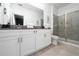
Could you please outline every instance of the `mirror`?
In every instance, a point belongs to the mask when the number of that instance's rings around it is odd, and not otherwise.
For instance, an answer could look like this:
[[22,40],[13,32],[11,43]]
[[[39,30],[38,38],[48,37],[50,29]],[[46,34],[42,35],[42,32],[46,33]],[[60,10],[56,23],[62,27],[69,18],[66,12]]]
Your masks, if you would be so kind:
[[18,25],[23,25],[24,21],[23,23],[24,20],[24,17],[21,15],[15,15],[17,14],[14,15],[15,19],[15,24]]
[[[44,24],[43,15],[43,10],[40,9],[34,6],[30,5],[26,3],[25,5],[25,3],[21,3],[21,5],[18,4],[20,3],[9,3],[6,7],[5,5],[7,12],[6,14],[8,15],[5,15],[5,17],[2,17],[5,19],[1,20],[3,22],[2,26],[5,22],[5,25],[9,23],[7,22],[10,22],[10,25],[16,26],[17,25],[25,26],[30,27],[28,26],[35,27],[33,26],[40,27],[44,26],[43,22]],[[4,16],[4,14],[2,15]],[[4,6],[3,5],[3,7],[4,7]],[[3,10],[3,12],[4,12],[4,11]]]

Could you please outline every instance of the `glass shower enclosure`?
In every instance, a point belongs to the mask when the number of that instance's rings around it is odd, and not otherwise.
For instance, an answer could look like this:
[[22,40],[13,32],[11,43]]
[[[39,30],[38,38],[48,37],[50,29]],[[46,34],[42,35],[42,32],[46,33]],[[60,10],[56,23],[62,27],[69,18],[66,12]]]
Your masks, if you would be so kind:
[[[55,21],[54,26],[54,35],[60,36],[58,37],[64,38],[65,41],[71,42],[77,44],[79,44],[79,10],[75,11],[59,16],[56,18],[56,16],[54,16],[54,23]],[[57,24],[57,25],[56,26],[56,24]],[[55,29],[56,29],[56,30],[55,31]],[[56,31],[56,34],[55,33]]]

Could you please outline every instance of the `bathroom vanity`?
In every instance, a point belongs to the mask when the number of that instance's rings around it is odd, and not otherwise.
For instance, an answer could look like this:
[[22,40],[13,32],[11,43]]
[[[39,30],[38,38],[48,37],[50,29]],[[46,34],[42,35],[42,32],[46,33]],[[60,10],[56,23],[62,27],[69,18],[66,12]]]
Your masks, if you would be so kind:
[[50,21],[49,17],[46,17],[48,16],[43,14],[48,14],[44,12],[46,11],[47,12],[45,8],[45,11],[38,8],[34,7],[29,4],[21,4],[17,3],[16,5],[16,3],[12,3],[8,4],[3,3],[0,7],[1,7],[0,10],[1,13],[0,14],[1,18],[0,16],[0,56],[20,56],[29,55],[47,46],[51,44],[51,36],[50,29],[51,31],[49,24],[51,24]]
[[0,56],[21,56],[28,55],[37,51],[51,44],[51,40],[50,29],[2,29],[4,30],[0,30]]

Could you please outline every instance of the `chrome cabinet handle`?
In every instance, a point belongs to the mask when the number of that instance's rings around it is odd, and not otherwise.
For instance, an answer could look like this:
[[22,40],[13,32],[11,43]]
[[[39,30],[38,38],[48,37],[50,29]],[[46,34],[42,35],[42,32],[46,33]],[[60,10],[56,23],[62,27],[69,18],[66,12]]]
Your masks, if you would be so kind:
[[19,42],[19,37],[18,39],[18,44]]
[[37,34],[37,31],[36,32]]
[[22,39],[21,37],[21,41],[22,43]]
[[22,38],[18,38],[18,43],[22,42]]
[[35,31],[34,32],[35,34]]
[[34,33],[37,33],[37,31],[34,31]]

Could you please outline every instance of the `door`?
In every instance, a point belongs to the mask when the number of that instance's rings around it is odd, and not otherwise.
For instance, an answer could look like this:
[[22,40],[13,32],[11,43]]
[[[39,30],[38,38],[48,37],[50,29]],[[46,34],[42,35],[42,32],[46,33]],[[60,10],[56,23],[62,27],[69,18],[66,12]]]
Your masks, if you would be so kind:
[[9,38],[6,37],[4,38],[0,38],[0,56],[18,56],[19,54],[19,50],[18,47],[19,49],[18,42],[18,41],[16,37],[7,37]]
[[42,49],[45,45],[44,32],[44,30],[36,30],[36,50],[38,50]]
[[33,30],[24,30],[20,33],[22,33],[22,37],[21,48],[21,55],[28,55],[34,52],[35,50],[35,31]]
[[51,32],[48,28],[48,30],[44,30],[44,33],[45,45],[46,46],[50,44],[51,44]]
[[65,35],[66,33],[65,37],[67,38],[66,41],[69,41],[67,40],[72,38],[72,32],[73,34],[72,29],[72,22],[71,13],[68,13],[67,16],[66,29],[65,27],[66,31]]

